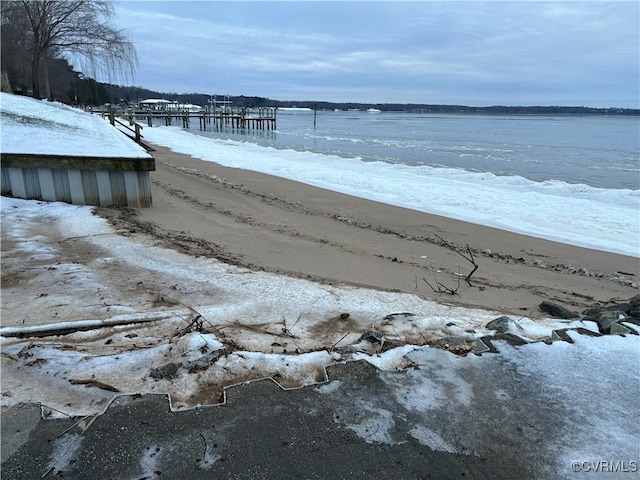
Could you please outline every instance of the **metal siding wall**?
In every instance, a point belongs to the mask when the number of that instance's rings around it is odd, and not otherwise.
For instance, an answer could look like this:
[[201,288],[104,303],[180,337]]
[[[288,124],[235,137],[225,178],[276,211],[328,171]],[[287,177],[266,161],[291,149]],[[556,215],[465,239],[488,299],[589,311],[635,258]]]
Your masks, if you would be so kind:
[[100,206],[113,206],[112,193],[109,172],[105,170],[100,170],[95,172],[96,176],[97,186],[99,196]]
[[8,174],[10,185],[11,194],[15,197],[26,198],[26,191],[24,183],[24,177],[21,168],[9,167],[8,170]]
[[141,207],[151,207],[152,205],[151,187],[150,176],[149,171],[139,171],[138,176],[140,193]]
[[77,169],[68,169],[67,171],[70,189],[71,199],[71,204],[82,205],[86,204],[82,180],[81,170]]
[[42,199],[48,201],[57,201],[80,205],[151,207],[152,203],[150,175],[149,171],[87,170],[70,169],[28,168],[1,167],[2,194],[25,199]]
[[11,191],[11,183],[9,175],[9,172],[7,167],[1,167],[1,194],[4,195],[8,195]]
[[23,168],[23,173],[25,186],[26,196],[27,199],[42,199],[42,195],[38,172],[38,168]]
[[52,175],[55,194],[55,200],[68,203],[72,203],[71,193],[70,188],[68,174],[67,170],[52,170]]
[[127,206],[127,198],[124,179],[123,172],[121,171],[109,171],[109,177],[111,188],[111,192],[112,202],[113,206]]
[[82,185],[84,193],[84,200],[85,204],[90,205],[101,205],[99,193],[98,184],[96,176],[96,171],[88,170],[81,170]]
[[56,201],[56,195],[54,185],[52,170],[48,168],[38,168],[38,174],[41,192],[43,200],[50,201]]
[[140,192],[138,178],[138,172],[134,171],[124,171],[124,177],[127,199],[127,205],[131,207],[140,207]]

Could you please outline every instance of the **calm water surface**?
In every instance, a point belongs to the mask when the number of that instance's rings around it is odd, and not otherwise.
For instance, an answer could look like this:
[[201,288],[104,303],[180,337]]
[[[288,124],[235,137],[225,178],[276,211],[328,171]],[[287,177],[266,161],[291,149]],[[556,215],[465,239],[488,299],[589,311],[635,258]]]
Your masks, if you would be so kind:
[[358,158],[362,160],[463,169],[476,172],[490,172],[497,175],[519,176],[535,181],[558,180],[573,184],[581,184],[610,189],[640,189],[640,118],[607,116],[566,116],[450,115],[394,113],[341,112],[317,112],[315,129],[312,112],[278,112],[277,131],[243,132],[199,132],[197,122],[192,122],[192,131],[211,137],[251,142],[266,146]]

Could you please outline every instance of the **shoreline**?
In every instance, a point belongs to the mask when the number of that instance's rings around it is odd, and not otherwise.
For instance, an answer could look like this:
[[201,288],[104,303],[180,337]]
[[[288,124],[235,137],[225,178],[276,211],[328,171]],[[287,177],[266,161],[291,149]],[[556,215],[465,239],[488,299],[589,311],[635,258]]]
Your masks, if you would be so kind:
[[[618,298],[625,299],[637,294],[639,260],[633,257],[558,243],[351,196],[261,173],[233,168],[174,152],[167,148],[154,145],[157,170],[152,175],[153,207],[124,215],[122,210],[99,208],[98,212],[119,226],[150,234],[167,246],[194,255],[205,255],[255,270],[261,270],[333,284],[347,284],[383,290],[412,293],[444,303],[488,309],[535,318],[542,314],[537,307],[543,300],[551,300],[575,309],[586,308]],[[469,258],[478,265],[467,284],[465,279],[474,267]]]

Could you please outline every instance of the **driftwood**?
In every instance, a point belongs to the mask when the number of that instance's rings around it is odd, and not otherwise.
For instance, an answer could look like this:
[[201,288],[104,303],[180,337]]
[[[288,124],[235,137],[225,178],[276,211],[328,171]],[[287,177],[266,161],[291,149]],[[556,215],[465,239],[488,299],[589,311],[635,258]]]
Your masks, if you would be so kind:
[[162,314],[152,318],[123,319],[119,320],[109,319],[101,320],[79,321],[76,322],[72,321],[43,325],[11,327],[4,327],[0,329],[0,336],[6,337],[25,338],[37,337],[38,338],[53,336],[67,335],[72,333],[110,327],[114,326],[153,322],[167,319],[173,314],[170,312],[161,312]]
[[439,294],[445,293],[451,295],[457,295],[457,292],[460,286],[460,282],[459,279],[456,288],[448,287],[445,285],[438,281],[434,273],[434,280],[436,287],[433,286],[426,278],[422,277],[422,280],[436,293],[441,293]]
[[441,238],[440,236],[436,235],[436,237],[440,240],[441,244],[461,256],[468,261],[473,265],[473,270],[464,278],[470,287],[472,285],[470,280],[472,275],[476,272],[479,267],[476,262],[469,244],[466,245],[466,254],[461,252],[457,246]]
[[114,392],[119,392],[121,391],[112,386],[95,380],[89,379],[85,380],[77,379],[69,379],[69,383],[73,385],[84,385],[88,387],[93,387]]

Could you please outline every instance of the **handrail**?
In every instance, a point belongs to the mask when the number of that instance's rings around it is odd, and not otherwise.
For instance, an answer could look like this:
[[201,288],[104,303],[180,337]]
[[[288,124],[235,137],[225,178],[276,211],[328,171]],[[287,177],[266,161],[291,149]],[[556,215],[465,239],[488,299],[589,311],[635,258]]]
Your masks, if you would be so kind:
[[130,125],[134,125],[134,129],[124,123],[115,117],[115,113],[112,109],[109,113],[109,117],[111,125],[115,127],[116,121],[120,125],[124,127],[133,133],[134,133],[136,143],[141,144],[141,130],[143,127],[136,122],[131,119],[128,120]]

